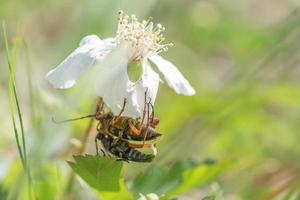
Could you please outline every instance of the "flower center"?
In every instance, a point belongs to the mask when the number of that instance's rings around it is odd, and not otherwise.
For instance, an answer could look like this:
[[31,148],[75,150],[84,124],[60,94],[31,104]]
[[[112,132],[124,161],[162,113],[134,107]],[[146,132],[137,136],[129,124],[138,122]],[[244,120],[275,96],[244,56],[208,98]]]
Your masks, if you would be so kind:
[[173,43],[163,44],[162,43],[165,39],[162,33],[165,29],[161,24],[154,25],[150,18],[148,21],[144,20],[140,23],[135,15],[128,16],[124,14],[123,11],[118,11],[118,23],[117,36],[117,40],[120,44],[123,40],[129,42],[132,48],[133,52],[132,59],[139,60],[146,56],[149,52],[154,53],[160,53],[164,51],[167,51],[169,46],[173,46]]

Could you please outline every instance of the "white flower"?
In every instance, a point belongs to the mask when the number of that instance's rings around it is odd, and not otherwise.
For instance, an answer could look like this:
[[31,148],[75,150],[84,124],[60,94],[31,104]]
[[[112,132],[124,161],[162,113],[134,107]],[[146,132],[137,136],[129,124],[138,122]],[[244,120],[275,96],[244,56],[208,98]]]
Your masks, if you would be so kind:
[[[144,106],[144,94],[146,89],[153,105],[155,101],[160,79],[158,74],[153,70],[149,60],[155,64],[164,77],[169,86],[174,89],[177,94],[194,95],[195,91],[189,83],[175,66],[157,54],[167,50],[172,44],[163,44],[164,38],[162,34],[164,27],[159,24],[154,26],[151,20],[139,22],[134,14],[133,16],[124,15],[122,11],[119,11],[118,26],[116,38],[109,38],[101,40],[98,36],[94,35],[87,36],[82,39],[78,48],[73,52],[61,63],[54,69],[48,72],[46,79],[56,88],[64,89],[72,87],[81,74],[87,70],[93,63],[97,64],[94,68],[93,74],[95,74],[95,89],[96,95],[103,97],[105,103],[111,108],[114,113],[118,113],[123,103],[124,98],[127,98],[127,103],[123,115],[134,116],[140,116]],[[128,66],[135,68],[142,68],[142,72],[137,81],[130,80],[128,73]]]

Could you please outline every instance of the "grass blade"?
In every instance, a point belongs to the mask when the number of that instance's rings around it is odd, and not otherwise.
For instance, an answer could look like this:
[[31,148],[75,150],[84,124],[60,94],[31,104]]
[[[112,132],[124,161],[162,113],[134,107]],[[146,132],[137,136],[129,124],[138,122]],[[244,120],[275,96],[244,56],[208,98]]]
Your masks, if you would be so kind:
[[13,74],[14,74],[13,68],[14,68],[12,63],[11,60],[9,53],[8,43],[7,39],[5,23],[3,21],[2,27],[4,43],[7,59],[9,70],[9,100],[10,114],[13,126],[15,137],[16,144],[18,149],[19,155],[21,159],[24,168],[25,165],[24,158],[22,150],[20,143],[18,130],[16,124],[13,108],[13,104],[14,88],[14,78]]
[[[32,188],[32,181],[30,171],[27,160],[27,154],[26,147],[25,134],[23,122],[23,119],[18,96],[16,87],[14,73],[15,75],[15,68],[16,52],[16,48],[14,49],[13,58],[11,57],[8,45],[5,23],[3,21],[2,27],[6,53],[9,71],[9,100],[10,114],[13,126],[16,142],[18,150],[21,160],[23,168],[27,176],[28,186],[28,194],[29,200],[32,199],[32,192],[31,194]],[[20,145],[19,134],[18,127],[17,129],[16,122],[14,112],[14,100],[16,105],[19,123],[21,129],[22,145],[23,146]]]

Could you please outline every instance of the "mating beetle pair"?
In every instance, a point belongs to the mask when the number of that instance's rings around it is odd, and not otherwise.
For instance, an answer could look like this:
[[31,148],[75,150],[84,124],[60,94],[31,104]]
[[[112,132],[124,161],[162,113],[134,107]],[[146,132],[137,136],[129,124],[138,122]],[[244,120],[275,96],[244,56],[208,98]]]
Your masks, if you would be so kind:
[[[138,148],[150,148],[150,147],[156,151],[155,147],[155,143],[152,142],[158,137],[162,135],[162,134],[155,131],[155,127],[159,124],[159,119],[154,117],[154,109],[151,103],[146,101],[146,97],[147,91],[145,93],[145,102],[143,114],[142,118],[135,119],[131,117],[123,116],[122,115],[126,105],[126,99],[124,99],[123,107],[118,115],[115,115],[111,112],[105,112],[103,101],[98,106],[95,115],[95,119],[99,121],[97,128],[98,133],[95,139],[97,155],[98,153],[98,140],[102,142],[104,149],[121,160],[129,162],[129,161],[140,162],[151,162],[154,158],[156,153],[150,154],[145,154],[135,149]],[[152,110],[150,116],[150,106]],[[102,151],[105,157],[106,154]],[[141,142],[143,143],[136,143]]]
[[[95,114],[73,119],[65,120],[55,123],[60,123],[93,117],[99,121],[97,128],[97,134],[95,138],[96,150],[98,156],[99,154],[98,141],[101,141],[104,149],[109,153],[107,154],[101,149],[104,156],[109,155],[115,156],[120,160],[130,162],[128,161],[141,162],[151,162],[155,158],[156,154],[155,142],[156,138],[163,134],[157,132],[155,129],[159,122],[159,119],[154,117],[154,108],[150,100],[148,103],[146,99],[147,93],[146,89],[145,96],[145,100],[143,113],[142,118],[134,118],[126,116],[121,116],[124,110],[126,105],[126,99],[124,99],[123,107],[118,115],[114,115],[114,113],[110,111],[105,111],[105,105],[103,101],[99,102]],[[136,150],[141,148],[152,148],[154,154],[146,154]],[[150,115],[150,107],[152,111]]]

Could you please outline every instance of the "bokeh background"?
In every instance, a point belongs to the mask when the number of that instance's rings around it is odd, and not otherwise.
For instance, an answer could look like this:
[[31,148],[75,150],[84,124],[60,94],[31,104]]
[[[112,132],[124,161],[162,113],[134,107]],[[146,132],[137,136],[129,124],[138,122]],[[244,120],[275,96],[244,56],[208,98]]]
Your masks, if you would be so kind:
[[[0,19],[5,20],[10,46],[19,45],[16,66],[16,81],[23,113],[29,152],[30,163],[42,169],[38,175],[42,190],[49,199],[59,199],[71,168],[64,161],[70,160],[81,144],[89,120],[85,120],[64,124],[54,124],[50,118],[65,119],[90,114],[95,108],[96,97],[89,90],[88,77],[82,78],[76,86],[68,90],[54,90],[44,79],[44,75],[61,61],[78,46],[80,39],[89,34],[97,34],[101,38],[115,36],[117,11],[121,9],[129,14],[135,13],[140,20],[153,16],[154,22],[163,24],[166,28],[165,34],[166,40],[176,45],[162,55],[177,65],[197,91],[197,95],[190,97],[177,95],[166,84],[162,84],[159,90],[155,107],[157,116],[162,120],[157,129],[165,134],[158,143],[158,155],[152,164],[125,164],[125,178],[129,179],[152,165],[166,166],[180,160],[231,162],[230,166],[210,182],[181,195],[179,199],[189,200],[200,199],[211,192],[212,187],[222,191],[222,199],[300,199],[300,144],[300,7],[300,0],[183,0],[146,0],[115,1],[109,0],[43,0],[0,0]],[[0,194],[4,200],[4,186],[19,184],[14,176],[18,154],[9,114],[8,81],[8,68],[1,34],[0,63]],[[73,191],[75,195],[74,199],[95,199],[93,193],[81,182],[76,179]],[[93,139],[96,132],[91,132],[85,153],[95,153]]]

